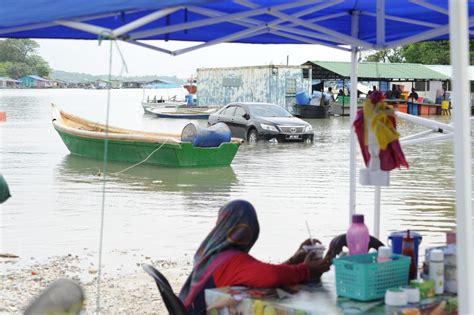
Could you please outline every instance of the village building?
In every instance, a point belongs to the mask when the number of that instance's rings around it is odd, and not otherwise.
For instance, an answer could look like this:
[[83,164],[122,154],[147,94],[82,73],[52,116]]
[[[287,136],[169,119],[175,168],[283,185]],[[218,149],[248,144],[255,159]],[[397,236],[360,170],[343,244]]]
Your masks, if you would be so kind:
[[36,75],[27,75],[20,78],[21,83],[21,87],[26,88],[52,88],[53,86],[53,81],[50,80]]
[[55,88],[66,88],[68,87],[68,83],[67,82],[62,80],[57,79],[55,80],[50,81],[52,82],[52,87]]
[[99,79],[94,82],[94,88],[99,89],[104,89],[108,88],[109,84],[109,81],[103,79]]
[[16,88],[20,87],[21,81],[12,79],[7,77],[0,77],[0,88]]
[[293,107],[296,102],[296,93],[300,91],[309,91],[311,87],[311,73],[308,66],[270,65],[264,65],[262,66],[232,67],[220,68],[201,68],[197,69],[197,98],[200,106],[215,105],[223,105],[234,102],[258,102],[273,103],[281,106],[292,112]]
[[144,86],[145,82],[143,81],[123,81],[121,87],[124,88],[142,88]]

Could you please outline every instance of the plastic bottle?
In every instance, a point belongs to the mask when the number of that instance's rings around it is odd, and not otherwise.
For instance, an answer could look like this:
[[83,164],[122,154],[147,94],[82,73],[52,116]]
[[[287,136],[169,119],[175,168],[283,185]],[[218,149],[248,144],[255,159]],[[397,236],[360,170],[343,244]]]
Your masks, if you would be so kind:
[[435,284],[435,294],[444,294],[444,254],[442,250],[432,250],[430,253],[429,272],[429,276],[430,280],[434,280]]
[[411,260],[409,272],[409,278],[410,280],[417,279],[417,267],[415,258],[414,245],[414,240],[410,235],[410,231],[408,230],[406,235],[403,239],[402,244],[402,255],[411,257]]
[[377,261],[379,263],[381,263],[393,260],[392,259],[392,252],[391,248],[383,246],[382,246],[378,248]]
[[359,214],[354,214],[352,217],[352,223],[347,232],[346,237],[347,243],[349,250],[349,255],[364,254],[368,252],[370,237],[369,232],[367,227],[364,223],[364,216]]

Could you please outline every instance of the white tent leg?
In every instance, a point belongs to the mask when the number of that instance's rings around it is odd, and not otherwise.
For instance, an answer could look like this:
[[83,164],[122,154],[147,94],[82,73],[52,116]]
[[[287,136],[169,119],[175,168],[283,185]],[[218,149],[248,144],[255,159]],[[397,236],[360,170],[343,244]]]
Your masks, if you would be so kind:
[[457,230],[457,267],[459,314],[474,314],[474,246],[472,225],[473,217],[471,198],[472,198],[470,118],[470,88],[466,69],[469,65],[468,58],[469,49],[468,42],[468,13],[466,0],[449,0],[451,56],[451,62],[453,70],[453,90],[452,97],[454,113],[454,137],[456,208]]
[[[350,102],[350,168],[349,209],[349,223],[350,225],[352,216],[356,211],[356,136],[352,126],[356,116],[357,108],[357,57],[358,47],[352,45],[351,50],[351,74],[350,81],[351,79]],[[357,36],[359,32],[359,17],[358,12],[354,12],[352,16],[352,35]]]
[[[385,41],[385,0],[377,0],[376,7],[376,13],[377,13],[376,17],[377,43],[377,47],[384,47]],[[374,209],[373,224],[374,226],[372,234],[374,236],[378,239],[380,238],[380,215],[381,193],[381,186],[374,186]]]

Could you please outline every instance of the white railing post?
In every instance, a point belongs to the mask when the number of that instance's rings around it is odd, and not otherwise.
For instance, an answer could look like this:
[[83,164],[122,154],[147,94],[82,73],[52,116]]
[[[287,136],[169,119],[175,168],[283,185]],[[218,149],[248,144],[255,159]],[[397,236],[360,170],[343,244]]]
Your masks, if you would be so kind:
[[474,253],[473,228],[472,196],[471,157],[470,116],[470,88],[468,78],[469,54],[468,13],[466,0],[449,0],[449,23],[451,51],[451,62],[453,70],[452,80],[453,86],[452,101],[454,114],[454,141],[456,206],[457,234],[457,267],[459,314],[474,314]]

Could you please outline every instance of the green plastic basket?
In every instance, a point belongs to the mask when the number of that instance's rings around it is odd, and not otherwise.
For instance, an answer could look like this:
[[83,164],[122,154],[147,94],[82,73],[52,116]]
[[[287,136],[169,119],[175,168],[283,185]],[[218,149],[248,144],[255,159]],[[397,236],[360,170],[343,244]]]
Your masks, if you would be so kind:
[[366,254],[347,256],[336,259],[333,262],[335,266],[336,274],[336,287],[338,296],[342,296],[362,301],[368,301],[383,298],[387,289],[400,286],[407,285],[409,280],[409,269],[411,258],[406,256],[398,255],[394,254],[391,261],[380,263],[376,263],[377,253]]

